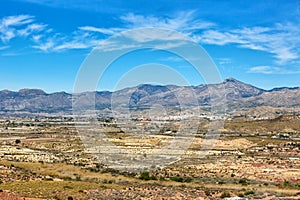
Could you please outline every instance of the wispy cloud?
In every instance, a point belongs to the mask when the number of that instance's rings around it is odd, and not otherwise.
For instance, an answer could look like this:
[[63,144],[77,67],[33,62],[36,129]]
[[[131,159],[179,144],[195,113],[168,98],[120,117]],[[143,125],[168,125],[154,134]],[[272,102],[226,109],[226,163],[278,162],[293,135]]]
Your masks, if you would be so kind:
[[170,56],[162,58],[159,60],[163,61],[167,61],[170,62],[168,61],[175,62],[182,62],[185,60],[183,58],[176,56]]
[[299,74],[300,72],[300,70],[299,69],[293,70],[287,70],[281,67],[267,66],[256,66],[251,68],[246,72],[250,73],[254,73],[267,74]]
[[7,46],[0,46],[0,50],[4,50],[9,48],[11,46],[5,45]]
[[219,65],[225,65],[233,63],[231,62],[233,61],[229,58],[217,58],[216,61],[217,61]]
[[285,24],[276,24],[272,27],[255,27],[227,30],[228,31],[212,30],[206,30],[201,34],[195,36],[196,40],[202,43],[207,44],[222,45],[233,44],[241,48],[263,51],[270,53],[276,58],[277,64],[284,64],[292,60],[300,58],[300,50],[299,48],[300,44],[300,30],[297,25],[289,23]]
[[175,30],[186,33],[191,33],[192,31],[210,28],[214,26],[215,26],[215,24],[211,22],[199,20],[198,21],[195,17],[195,11],[183,11],[175,14],[177,15],[173,17],[164,17],[164,18],[152,16],[148,16],[136,15],[132,13],[126,14],[128,15],[121,16],[121,20],[122,20],[127,23],[127,27],[130,28],[142,28],[146,27],[155,28],[161,28]]
[[29,24],[33,22],[33,16],[27,15],[18,15],[16,16],[8,16],[1,19],[0,24],[0,39],[3,40],[1,41],[6,43],[8,42],[13,38],[19,35],[18,31],[18,27],[19,28],[25,25]]
[[119,28],[99,28],[91,26],[81,26],[83,27],[79,27],[79,30],[92,32],[96,32],[108,35],[112,35],[118,33],[123,30],[125,29]]
[[53,40],[51,39],[47,39],[47,41],[43,42],[41,42],[38,44],[32,46],[33,48],[38,49],[44,52],[48,52],[49,51],[53,48],[55,44]]
[[80,30],[76,30],[69,35],[64,35],[59,33],[55,33],[49,36],[49,35],[45,37],[44,35],[37,35],[32,39],[34,40],[36,44],[32,46],[33,48],[38,49],[44,52],[56,52],[69,50],[74,49],[85,49],[92,48],[98,45],[103,39],[98,38],[94,35],[89,33],[90,32],[84,32]]
[[31,24],[26,27],[27,28],[21,29],[17,31],[18,35],[23,36],[28,36],[34,33],[37,33],[43,31],[46,27],[48,25],[40,24]]
[[[297,24],[289,23],[278,23],[268,27],[243,27],[238,29],[230,27],[222,27],[212,22],[198,19],[195,11],[181,11],[172,16],[163,17],[138,15],[131,13],[126,14],[119,17],[121,27],[112,27],[90,26],[88,25],[79,27],[70,33],[60,33],[53,30],[47,24],[36,22],[35,16],[27,15],[8,16],[0,19],[0,39],[4,45],[13,46],[8,44],[10,40],[16,37],[21,37],[30,39],[30,46],[35,49],[46,52],[70,50],[71,49],[86,49],[95,47],[102,42],[108,37],[123,31],[140,28],[158,28],[174,30],[189,36],[201,44],[209,44],[221,46],[226,45],[233,45],[240,48],[266,52],[273,56],[277,65],[282,65],[287,63],[296,61],[300,59],[300,30]],[[184,41],[183,37],[179,37],[179,34],[162,35],[158,30],[153,30],[152,33],[140,31],[133,34],[123,35],[137,42],[147,42],[159,39],[163,42],[161,48],[179,46],[185,42],[181,43],[167,42],[176,40]],[[117,49],[121,47],[111,45],[110,49]],[[123,45],[125,49],[129,45]]]
[[[144,43],[159,39],[159,40],[167,42],[163,44],[157,45],[157,48],[171,48],[183,45],[183,40],[187,38],[175,32],[168,34],[158,29],[141,29],[144,28],[159,28],[179,31],[189,35],[193,33],[193,31],[201,30],[215,25],[213,23],[195,20],[194,11],[189,11],[187,12],[180,12],[175,18],[164,18],[149,16],[136,15],[132,13],[127,14],[120,17],[123,27],[111,27],[107,28],[91,26],[81,26],[70,34],[63,37],[58,37],[50,36],[46,39],[36,35],[33,39],[39,44],[33,45],[33,47],[42,51],[62,51],[70,49],[83,49],[95,47],[100,44],[105,45],[106,50],[119,50],[122,48],[131,48],[137,45],[128,45],[104,43],[103,42],[107,37],[125,31],[122,35],[138,43]],[[125,32],[133,29],[140,29],[140,31],[130,32]],[[174,41],[178,39],[177,43],[167,41]]]
[[19,15],[15,16],[8,16],[2,19],[1,21],[1,25],[2,27],[17,26],[31,23],[32,21],[33,23],[33,16],[27,15]]

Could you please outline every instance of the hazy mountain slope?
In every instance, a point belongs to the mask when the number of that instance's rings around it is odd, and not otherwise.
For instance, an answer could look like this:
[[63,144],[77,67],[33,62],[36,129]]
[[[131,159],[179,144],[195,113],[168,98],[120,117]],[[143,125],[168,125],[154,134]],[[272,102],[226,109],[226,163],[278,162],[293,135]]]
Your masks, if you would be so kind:
[[[128,106],[137,108],[146,107],[150,107],[154,105],[158,105],[170,107],[179,106],[193,106],[200,105],[202,108],[211,106],[211,102],[218,104],[225,103],[228,111],[237,110],[245,110],[259,106],[286,107],[300,107],[300,88],[277,88],[267,91],[239,81],[232,78],[229,78],[218,84],[201,85],[197,86],[163,86],[144,84],[135,87],[127,88],[114,92],[103,91],[101,92],[84,92],[73,96],[74,103],[79,106],[82,110],[89,109],[94,109],[94,105],[97,110],[101,110],[106,108],[110,108],[112,101],[114,106]],[[23,89],[17,92],[5,90],[0,91],[0,111],[9,113],[18,112],[28,112],[32,113],[45,112],[51,113],[60,112],[64,112],[71,113],[72,109],[72,94],[61,92],[48,94],[41,90],[37,89]]]

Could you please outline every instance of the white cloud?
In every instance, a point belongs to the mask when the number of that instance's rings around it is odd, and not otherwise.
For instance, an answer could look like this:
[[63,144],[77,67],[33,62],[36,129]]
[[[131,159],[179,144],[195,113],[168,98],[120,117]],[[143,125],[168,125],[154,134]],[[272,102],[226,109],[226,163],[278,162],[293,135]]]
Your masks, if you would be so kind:
[[194,37],[201,43],[208,44],[222,45],[231,44],[235,44],[239,47],[249,49],[263,51],[270,53],[276,58],[277,64],[284,64],[295,59],[299,59],[300,55],[300,30],[297,25],[289,23],[285,24],[276,24],[272,27],[255,27],[236,29],[224,31],[216,30],[207,30],[200,34]]
[[[214,24],[210,22],[195,20],[194,11],[187,12],[181,12],[177,13],[176,17],[171,18],[171,17],[164,18],[160,17],[148,16],[137,15],[130,13],[120,17],[124,25],[124,28],[99,28],[91,26],[85,26],[79,27],[79,30],[84,31],[104,34],[109,35],[113,35],[122,31],[129,31],[127,32],[123,32],[122,35],[134,41],[134,42],[143,43],[160,40],[161,41],[173,41],[178,40],[183,41],[188,39],[187,36],[177,33],[173,30],[176,30],[187,35],[191,34],[195,31],[207,28],[214,26]],[[183,44],[182,42],[173,43],[167,42],[164,44],[157,45],[157,48],[170,48],[179,46]],[[163,31],[158,29],[164,29],[171,30],[168,35],[166,32],[168,31]],[[132,45],[122,45],[125,49],[129,46],[132,47]],[[107,49],[115,49],[115,47],[110,47]],[[131,29],[135,29],[137,31],[132,32]],[[157,29],[150,29],[152,28],[159,28]]]
[[71,42],[66,42],[62,44],[58,45],[53,48],[54,51],[58,51],[70,49],[83,49],[94,47],[96,42],[92,41],[89,41],[89,43],[76,41],[69,41]]
[[108,35],[112,35],[117,33],[125,29],[117,28],[99,28],[91,26],[81,26],[83,27],[79,27],[79,30],[85,31],[96,32]]
[[12,39],[16,37],[25,37],[33,33],[39,32],[43,31],[46,26],[46,25],[34,23],[34,17],[29,15],[18,15],[14,16],[9,16],[5,17],[0,20],[0,38],[2,42],[7,43]]
[[0,39],[4,42],[6,43],[7,42],[13,38],[15,37],[15,35],[14,31],[7,29],[6,30],[2,29],[1,31],[0,29]]
[[[152,16],[147,16],[135,15],[131,13],[120,17],[125,27],[118,28],[114,27],[108,28],[89,26],[81,26],[76,30],[74,32],[62,38],[48,36],[48,40],[41,40],[41,37],[34,36],[33,40],[39,44],[32,47],[45,51],[61,51],[71,49],[83,49],[96,47],[97,45],[102,44],[102,50],[108,51],[126,49],[141,46],[136,43],[145,43],[160,40],[166,43],[156,45],[157,48],[171,48],[180,46],[185,43],[181,41],[187,40],[187,37],[174,31],[163,31],[159,29],[148,29],[151,28],[175,29],[190,34],[194,31],[213,26],[213,24],[208,22],[203,22],[198,20],[194,20],[194,12],[181,12],[174,18],[160,18]],[[124,43],[124,40],[117,44],[100,43],[107,37],[121,32],[124,31],[121,37],[132,40],[132,44]],[[140,28],[139,30],[132,32],[130,30]],[[52,43],[48,42],[51,37]],[[174,42],[172,41],[178,40],[178,42]],[[126,30],[129,30],[127,33]]]
[[0,50],[4,50],[9,48],[11,46],[5,45],[7,46],[0,46]]
[[46,26],[47,25],[39,24],[31,24],[26,27],[26,28],[18,30],[17,33],[18,31],[18,35],[23,36],[27,36],[33,33],[40,32],[44,30]]
[[244,44],[246,43],[240,36],[229,32],[222,32],[214,30],[209,30],[207,31],[206,31],[200,35],[195,35],[194,38],[197,41],[207,44],[224,45],[231,43]]
[[271,66],[256,66],[251,68],[246,72],[250,73],[254,73],[269,74],[296,74],[300,73],[300,70],[287,70],[282,68]]
[[[45,52],[60,51],[71,49],[84,49],[96,47],[102,41],[109,36],[128,30],[140,28],[141,31],[124,33],[124,35],[135,43],[141,43],[150,42],[159,39],[163,42],[156,47],[165,48],[171,48],[177,46],[184,45],[185,38],[180,34],[170,33],[169,35],[163,34],[157,29],[152,31],[149,35],[149,31],[145,31],[141,28],[158,28],[177,31],[185,35],[190,37],[201,44],[211,44],[220,46],[225,45],[234,45],[239,48],[248,49],[270,53],[274,57],[277,64],[282,65],[290,62],[294,62],[300,59],[300,30],[297,24],[289,23],[277,23],[270,27],[244,27],[237,29],[230,29],[218,26],[212,22],[197,19],[195,11],[188,11],[184,12],[179,12],[172,16],[164,17],[138,15],[131,13],[121,16],[120,21],[123,27],[111,27],[107,28],[90,26],[82,26],[70,33],[63,34],[55,32],[45,24],[36,22],[35,17],[30,15],[24,15],[8,16],[0,19],[0,40],[7,45],[12,38],[20,37],[30,39],[30,46]],[[135,45],[115,45],[106,47],[110,49],[130,48]]]
[[165,61],[178,62],[183,62],[184,60],[184,59],[178,56],[170,56],[166,57],[159,60]]
[[207,21],[196,20],[195,17],[195,12],[193,11],[190,11],[186,12],[182,12],[176,13],[176,17],[167,17],[161,18],[152,16],[148,16],[136,15],[132,13],[126,14],[128,15],[121,16],[121,20],[127,24],[127,28],[135,29],[136,28],[143,28],[147,27],[152,28],[160,28],[180,31],[181,32],[189,34],[193,31],[198,30],[210,28],[214,26],[215,26],[215,24]]
[[139,48],[142,46],[138,44],[127,44],[113,43],[105,41],[102,41],[98,47],[95,47],[102,51],[115,51],[129,49],[135,48]]
[[33,35],[32,38],[34,42],[39,42],[42,37],[42,35],[40,34],[36,35]]
[[32,46],[33,48],[38,49],[42,51],[46,52],[50,51],[54,46],[56,44],[52,41],[54,40],[46,40],[48,41],[35,45]]
[[33,40],[36,44],[32,46],[33,48],[38,49],[45,52],[55,52],[68,50],[73,49],[85,49],[92,48],[98,45],[101,40],[103,39],[99,39],[92,35],[88,33],[79,31],[74,31],[73,33],[67,36],[62,34],[54,33],[53,35],[49,35],[49,33],[47,36],[43,35],[34,35],[32,38]]
[[219,65],[227,65],[232,63],[232,60],[229,58],[217,58],[216,61],[217,61]]
[[164,49],[162,50],[175,48],[177,47],[181,47],[187,44],[186,42],[182,41],[170,41],[172,42],[167,42],[160,44],[155,45],[154,48],[159,49]]
[[33,23],[33,16],[27,15],[19,15],[15,16],[9,16],[5,17],[1,20],[1,24],[0,27],[1,27],[18,26],[31,23],[32,21]]
[[184,35],[174,31],[170,30],[149,28],[142,28],[138,29],[134,29],[134,31],[123,32],[125,33],[121,34],[127,38],[134,40],[135,42],[139,42],[144,43],[154,41],[166,41],[164,42],[170,41],[174,41],[178,40],[179,41],[184,41],[189,39]]

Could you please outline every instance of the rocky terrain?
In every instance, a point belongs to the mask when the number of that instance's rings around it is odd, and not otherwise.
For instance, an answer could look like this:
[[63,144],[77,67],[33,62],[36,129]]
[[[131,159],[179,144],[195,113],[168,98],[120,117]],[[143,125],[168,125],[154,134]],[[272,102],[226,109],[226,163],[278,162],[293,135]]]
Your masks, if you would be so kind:
[[[86,92],[74,95],[63,92],[49,94],[37,89],[23,89],[17,92],[4,90],[0,92],[0,199],[59,199],[63,200],[82,199],[260,199],[300,199],[300,88],[278,88],[266,91],[230,78],[218,84],[203,85],[187,87],[175,86],[157,86],[145,84],[112,92]],[[182,154],[180,150],[181,143],[171,143],[177,140],[190,142]],[[171,160],[173,155],[181,155],[177,160]],[[130,108],[127,114],[122,108]],[[114,152],[119,149],[127,153]],[[153,158],[160,158],[157,163]],[[95,116],[93,110],[97,111]]]
[[[253,119],[240,117],[227,119],[220,130],[222,134],[210,149],[204,149],[208,154],[204,157],[198,157],[202,150],[203,141],[211,139],[205,137],[206,130],[210,122],[209,118],[203,118],[189,122],[189,127],[198,127],[198,131],[189,147],[178,161],[161,168],[158,163],[148,168],[142,168],[133,172],[110,167],[86,148],[76,125],[80,122],[80,127],[86,130],[92,129],[99,130],[106,136],[106,140],[131,152],[143,152],[146,158],[155,153],[154,149],[167,145],[175,137],[178,124],[178,119],[168,119],[159,132],[155,129],[139,136],[126,133],[118,125],[116,121],[107,121],[100,118],[94,123],[98,126],[90,126],[89,119],[82,119],[76,122],[70,117],[0,117],[0,199],[59,199],[64,200],[79,199],[222,199],[300,199],[300,181],[299,177],[300,169],[300,117],[296,115],[282,115],[273,119]],[[136,129],[155,122],[140,118],[136,124]],[[188,128],[181,137],[192,137]],[[142,114],[138,111],[136,115]]]
[[23,89],[17,92],[5,90],[0,91],[0,112],[4,115],[13,115],[46,113],[57,114],[72,114],[72,99],[74,106],[83,110],[88,110],[95,109],[101,112],[107,109],[111,109],[112,104],[117,105],[124,105],[133,109],[148,108],[155,104],[158,104],[164,107],[188,107],[199,106],[203,109],[208,109],[212,106],[216,107],[222,103],[222,108],[228,112],[233,112],[247,110],[260,106],[268,106],[274,108],[300,108],[300,88],[277,88],[270,90],[264,90],[239,81],[232,78],[229,78],[218,84],[201,85],[197,86],[161,86],[144,84],[131,88],[127,88],[113,92],[104,91],[100,92],[86,92],[74,95],[62,92],[48,94],[41,90],[35,89]]

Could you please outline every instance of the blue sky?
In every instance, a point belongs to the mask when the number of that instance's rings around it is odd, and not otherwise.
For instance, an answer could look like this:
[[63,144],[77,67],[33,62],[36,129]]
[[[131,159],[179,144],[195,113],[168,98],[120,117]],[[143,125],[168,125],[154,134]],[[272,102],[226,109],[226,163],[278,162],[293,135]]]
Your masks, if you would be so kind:
[[[8,0],[2,0],[0,8],[0,89],[18,90],[22,88],[40,88],[48,92],[63,91],[72,92],[76,78],[81,65],[92,50],[107,39],[120,32],[145,27],[169,29],[179,32],[189,37],[204,48],[214,61],[220,72],[222,78],[232,77],[265,89],[286,86],[300,86],[300,0],[274,1],[233,1],[185,0],[145,1],[97,0],[93,1],[79,0]],[[97,90],[113,90],[125,70],[130,70],[141,64],[155,63],[168,66],[184,76],[191,85],[203,84],[203,79],[195,75],[188,63],[162,51],[154,51],[150,53],[145,50],[131,55],[112,65],[98,86]],[[172,81],[166,78],[167,81],[161,84],[183,84],[180,82]],[[165,73],[152,72],[160,76],[167,77]],[[140,62],[132,62],[136,60]]]

